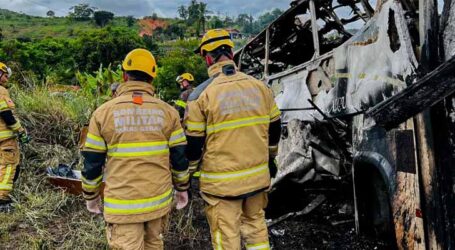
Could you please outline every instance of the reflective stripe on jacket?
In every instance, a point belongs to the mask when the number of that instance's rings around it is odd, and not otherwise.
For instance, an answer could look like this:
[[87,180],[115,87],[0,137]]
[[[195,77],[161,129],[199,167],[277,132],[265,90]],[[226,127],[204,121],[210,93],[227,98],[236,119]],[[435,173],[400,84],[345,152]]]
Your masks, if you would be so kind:
[[[84,151],[103,153],[107,155],[107,161],[105,166],[104,213],[106,221],[110,223],[140,223],[158,218],[169,212],[173,191],[173,183],[188,183],[189,176],[187,168],[182,170],[171,169],[170,162],[170,149],[179,146],[186,144],[186,138],[180,123],[179,116],[176,110],[164,102],[153,97],[153,90],[151,85],[143,82],[128,82],[120,85],[117,97],[98,108],[94,113],[91,119]],[[83,188],[85,192],[96,194],[99,190],[103,177],[103,175],[90,180],[83,177]]]
[[252,77],[237,71],[232,61],[217,63],[209,69],[209,75],[213,80],[202,89],[196,89],[194,93],[198,93],[196,97],[192,94],[187,109],[188,115],[185,121],[186,132],[188,136],[199,137],[206,137],[205,147],[201,165],[200,182],[202,192],[222,197],[229,196],[238,196],[268,187],[270,183],[270,177],[268,167],[269,154],[268,147],[268,134],[269,124],[279,119],[280,112],[275,103],[272,92],[265,84]]
[[[8,127],[4,120],[0,118],[0,142],[11,138],[15,138],[16,136],[17,131],[19,131],[22,127],[18,119],[16,123]],[[4,87],[0,85],[0,112],[11,110],[14,115],[15,106],[13,102],[10,97],[8,90]]]

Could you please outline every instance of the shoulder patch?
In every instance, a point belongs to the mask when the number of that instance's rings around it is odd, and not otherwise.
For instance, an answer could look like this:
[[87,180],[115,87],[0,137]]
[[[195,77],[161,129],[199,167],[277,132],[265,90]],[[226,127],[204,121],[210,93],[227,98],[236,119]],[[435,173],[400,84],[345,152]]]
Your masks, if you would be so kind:
[[219,76],[219,74],[217,74],[212,77],[211,77],[207,80],[195,88],[191,94],[189,95],[188,100],[188,101],[192,101],[197,100],[200,96],[205,90],[213,81],[215,78]]

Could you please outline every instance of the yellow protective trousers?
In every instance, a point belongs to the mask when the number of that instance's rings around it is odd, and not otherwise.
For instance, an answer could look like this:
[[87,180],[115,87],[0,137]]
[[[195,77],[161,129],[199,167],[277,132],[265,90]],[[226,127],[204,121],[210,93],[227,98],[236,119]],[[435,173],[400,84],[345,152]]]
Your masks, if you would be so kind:
[[229,200],[205,194],[201,194],[206,203],[205,211],[210,226],[213,249],[218,250],[241,250],[241,237],[244,238],[246,250],[266,250],[270,249],[267,226],[265,219],[265,214],[263,209],[266,207],[268,201],[266,192],[262,192],[245,199]]
[[4,200],[9,199],[9,193],[12,192],[14,179],[16,172],[20,159],[20,153],[18,144],[14,137],[13,139],[9,139],[0,142],[0,200]]
[[108,243],[111,249],[128,250],[163,250],[163,234],[167,229],[169,216],[167,215],[157,219],[142,223],[120,224],[115,224],[107,223],[107,227],[106,230]]

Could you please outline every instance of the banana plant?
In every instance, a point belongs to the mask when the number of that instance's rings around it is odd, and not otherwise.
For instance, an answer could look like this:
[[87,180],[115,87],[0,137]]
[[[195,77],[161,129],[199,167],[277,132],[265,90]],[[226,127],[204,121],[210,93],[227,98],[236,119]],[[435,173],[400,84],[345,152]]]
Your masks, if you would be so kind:
[[93,74],[77,72],[76,77],[85,95],[91,99],[94,100],[93,105],[93,110],[103,103],[110,99],[111,93],[110,85],[116,82],[120,82],[122,80],[121,75],[121,69],[119,68],[113,71],[111,64],[106,68],[101,64],[98,70]]

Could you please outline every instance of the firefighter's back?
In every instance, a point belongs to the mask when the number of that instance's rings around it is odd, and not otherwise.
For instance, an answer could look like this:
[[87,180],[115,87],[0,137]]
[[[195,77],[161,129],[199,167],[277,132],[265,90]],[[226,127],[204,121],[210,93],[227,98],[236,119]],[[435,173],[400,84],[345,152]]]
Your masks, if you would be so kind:
[[[178,121],[178,114],[171,106],[153,97],[151,93],[128,91],[128,87],[137,91],[144,83],[130,83],[123,84],[119,92],[119,96],[99,108],[94,114],[99,123],[100,135],[105,141],[107,145],[107,162],[105,172],[105,210],[106,220],[114,223],[131,222],[149,220],[159,217],[168,212],[168,205],[171,201],[172,179],[169,163],[169,143],[174,126],[173,122]],[[136,204],[132,206],[122,206],[125,201],[137,200]],[[151,199],[142,203],[143,199]]]
[[[274,102],[269,89],[261,82],[236,70],[232,62],[216,64],[213,72],[210,84],[206,85],[204,90],[196,89],[194,94],[190,100],[195,99],[189,106],[190,118],[187,123],[188,131],[198,130],[198,126],[205,125],[206,143],[201,170],[201,191],[210,194],[218,196],[238,196],[268,187],[270,183],[270,179],[268,167],[268,131],[271,118],[271,111],[274,107]],[[197,119],[203,116],[205,117],[205,124],[201,124]]]

